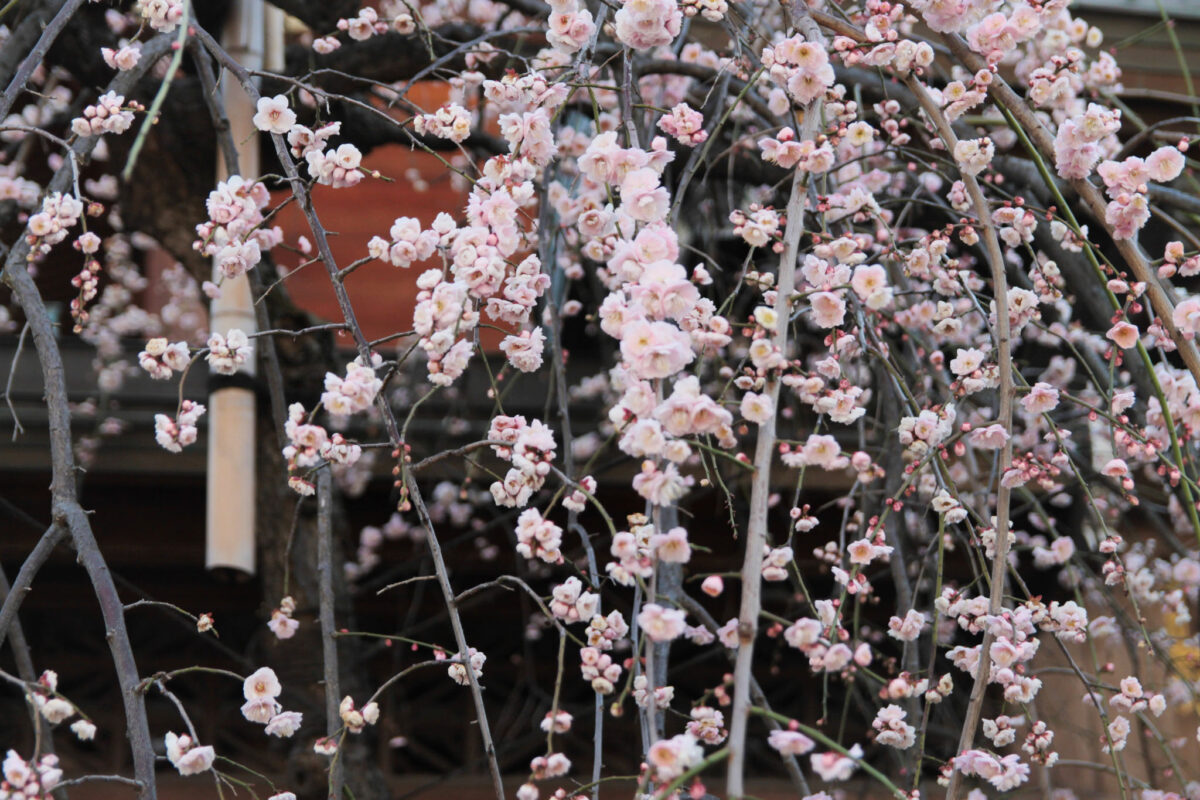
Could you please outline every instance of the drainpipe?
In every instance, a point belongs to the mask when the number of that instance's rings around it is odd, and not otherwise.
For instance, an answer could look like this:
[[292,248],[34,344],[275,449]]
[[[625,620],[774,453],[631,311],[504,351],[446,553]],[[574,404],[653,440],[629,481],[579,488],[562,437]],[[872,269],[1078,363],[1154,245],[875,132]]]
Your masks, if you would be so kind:
[[[256,445],[255,359],[250,359],[234,376],[209,375],[206,534],[206,568],[245,577],[255,573]],[[222,40],[229,53],[249,70],[263,69],[266,22],[263,3],[252,0],[234,0]],[[260,174],[259,140],[251,119],[256,111],[255,103],[235,80],[223,80],[222,93],[242,176],[252,178]],[[211,301],[210,330],[223,334],[236,327],[250,335],[257,329],[249,279],[245,275],[221,282],[221,296]],[[219,154],[218,179],[226,179],[231,172]],[[220,282],[220,274],[214,265],[214,282]]]

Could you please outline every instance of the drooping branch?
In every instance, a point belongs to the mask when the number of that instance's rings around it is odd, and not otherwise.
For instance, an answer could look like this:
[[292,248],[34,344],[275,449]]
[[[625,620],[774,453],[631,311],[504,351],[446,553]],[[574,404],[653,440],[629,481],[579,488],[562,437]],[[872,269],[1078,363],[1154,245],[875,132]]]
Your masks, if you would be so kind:
[[[328,241],[328,235],[314,209],[304,181],[300,177],[283,136],[274,133],[271,138],[295,199],[302,211],[313,235],[318,253],[330,278],[343,319],[352,334],[359,356],[365,364],[371,364],[371,349],[359,323]],[[410,498],[430,533],[427,539],[456,641],[464,657],[468,657],[469,651],[445,561],[414,476],[406,472],[405,482]],[[477,719],[498,800],[505,798],[502,778],[494,744],[492,740],[481,689],[472,668],[466,670]],[[196,36],[215,58],[242,86],[255,102],[260,95],[248,72],[216,42],[209,33],[196,25]],[[403,444],[395,414],[383,393],[378,393],[374,402],[383,417],[390,441],[394,448],[402,448]]]
[[66,528],[58,524],[52,524],[41,537],[22,565],[11,587],[7,589],[0,610],[0,646],[2,646],[10,628],[17,624],[17,613],[25,597],[31,589],[33,581],[37,573],[46,562],[57,546],[63,541],[67,534]]
[[[1009,530],[1011,491],[1004,478],[1012,465],[1013,451],[1012,423],[1013,419],[1014,385],[1006,266],[988,203],[974,175],[963,169],[961,175],[983,235],[989,268],[992,280],[996,319],[993,336],[996,342],[999,373],[997,422],[1003,427],[1005,439],[1000,452],[996,492],[994,550],[989,602],[989,615],[999,616],[1003,607],[1008,566],[1008,556],[1012,535]],[[990,669],[990,647],[994,637],[989,626],[984,632],[978,665],[958,746],[958,753],[971,749],[980,717]],[[905,82],[917,98],[949,153],[955,153],[959,141],[944,113],[918,79],[910,74]],[[947,791],[948,800],[956,798],[961,772],[953,769]]]
[[[739,644],[734,671],[733,700],[728,748],[727,796],[732,800],[744,797],[744,769],[754,649],[761,609],[762,556],[767,539],[769,500],[772,490],[770,469],[776,446],[776,415],[780,390],[780,374],[774,372],[768,375],[763,393],[769,397],[772,413],[758,427],[744,557],[741,572],[742,592],[737,631]],[[809,174],[798,168],[794,173],[786,214],[787,218],[777,278],[777,325],[771,336],[772,348],[778,353],[787,354],[792,319],[791,308],[800,243],[804,228]],[[822,125],[822,98],[817,98],[805,108],[798,138],[802,143],[815,139]],[[824,44],[824,37],[802,2],[791,4],[794,23],[808,40]]]

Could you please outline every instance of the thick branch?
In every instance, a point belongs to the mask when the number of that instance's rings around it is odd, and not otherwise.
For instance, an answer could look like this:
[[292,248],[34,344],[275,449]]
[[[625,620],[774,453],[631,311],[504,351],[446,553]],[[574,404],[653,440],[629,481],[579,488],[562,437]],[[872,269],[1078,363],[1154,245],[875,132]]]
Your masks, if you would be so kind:
[[[22,237],[14,245],[6,258],[2,277],[25,314],[39,358],[49,421],[52,475],[52,516],[56,527],[69,531],[80,562],[88,573],[102,613],[109,645],[121,688],[128,736],[134,761],[136,779],[141,783],[140,797],[151,800],[155,797],[154,756],[145,709],[144,696],[137,690],[139,676],[125,624],[123,607],[110,573],[94,536],[86,513],[78,502],[75,480],[76,470],[70,428],[70,410],[64,366],[49,313],[27,267],[32,245]],[[73,161],[86,158],[99,140],[95,137],[87,137],[76,142],[63,167],[58,170],[47,187],[47,192],[66,192],[73,182]],[[147,43],[141,68],[116,76],[110,87],[115,91],[124,92],[169,48],[169,39],[163,35]]]
[[[333,738],[341,728],[339,710],[341,692],[336,638],[335,603],[333,584],[334,563],[332,541],[332,480],[330,471],[328,467],[321,469],[318,476],[318,573],[320,577],[319,612],[323,649],[325,706],[326,710],[326,736]],[[344,759],[340,753],[332,761],[329,774],[329,798],[341,798],[343,794],[344,770]]]

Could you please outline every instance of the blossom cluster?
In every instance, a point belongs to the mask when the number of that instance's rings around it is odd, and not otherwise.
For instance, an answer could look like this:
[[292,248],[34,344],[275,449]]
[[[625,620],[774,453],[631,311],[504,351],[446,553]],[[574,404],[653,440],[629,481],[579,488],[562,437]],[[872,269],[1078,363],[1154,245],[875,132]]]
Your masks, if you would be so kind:
[[262,211],[269,203],[270,197],[266,186],[262,182],[244,180],[241,176],[234,175],[219,183],[214,191],[209,194],[206,205],[210,220],[196,227],[197,238],[192,246],[204,255],[213,257],[217,267],[226,280],[230,280],[243,274],[261,261],[263,250],[268,250],[282,241],[282,230],[277,226],[266,228]]
[[665,45],[670,44],[681,31],[683,15],[675,0],[623,0],[621,7],[614,16],[616,38],[623,44],[636,50],[648,50]]
[[586,8],[581,8],[577,0],[556,0],[551,5],[551,12],[548,22],[547,40],[557,51],[569,55],[578,51],[590,41],[595,30],[595,24],[591,12]]
[[174,372],[181,372],[186,369],[190,362],[190,355],[187,343],[182,341],[171,343],[165,337],[156,337],[148,341],[144,350],[138,354],[138,363],[153,379],[158,380],[170,379]]
[[72,132],[81,137],[102,135],[106,133],[119,134],[123,133],[132,125],[135,110],[141,109],[138,103],[132,101],[127,108],[125,98],[110,91],[100,96],[96,103],[84,108],[83,115],[72,120],[71,127]]
[[185,8],[183,0],[137,0],[135,9],[155,31],[169,33],[177,27],[182,20]]
[[514,417],[498,416],[493,419],[487,437],[489,441],[504,443],[492,445],[492,450],[500,458],[513,464],[501,481],[492,482],[490,489],[493,498],[498,506],[518,508],[526,506],[533,494],[541,488],[549,474],[556,451],[556,444],[552,430],[538,420],[527,422],[523,415]]
[[28,218],[27,228],[29,235],[35,238],[37,243],[36,247],[43,254],[49,251],[50,247],[64,240],[72,228],[84,212],[83,204],[75,197],[55,192],[44,197],[40,210]]
[[207,341],[208,352],[206,359],[215,372],[225,375],[235,374],[252,356],[253,348],[247,335],[239,329],[231,329],[224,334],[212,332]]
[[330,372],[325,375],[324,390],[321,396],[321,404],[336,421],[342,421],[351,414],[363,412],[370,408],[383,385],[383,381],[377,376],[376,371],[382,364],[382,357],[377,354],[372,354],[370,366],[366,364],[361,356],[347,364],[345,378]]
[[344,143],[335,148],[323,152],[318,149],[310,149],[304,154],[309,175],[320,184],[338,188],[353,187],[361,181],[364,175],[360,168],[362,157],[361,151],[352,143]]
[[45,754],[35,762],[26,762],[15,750],[9,749],[0,768],[4,778],[0,782],[0,799],[9,800],[48,800],[54,796],[54,789],[62,780],[63,772],[59,765],[59,758],[53,754]]
[[197,423],[206,410],[204,405],[186,399],[181,402],[178,414],[173,418],[163,414],[155,414],[155,430],[157,443],[170,452],[181,452],[182,448],[195,442],[198,434]]

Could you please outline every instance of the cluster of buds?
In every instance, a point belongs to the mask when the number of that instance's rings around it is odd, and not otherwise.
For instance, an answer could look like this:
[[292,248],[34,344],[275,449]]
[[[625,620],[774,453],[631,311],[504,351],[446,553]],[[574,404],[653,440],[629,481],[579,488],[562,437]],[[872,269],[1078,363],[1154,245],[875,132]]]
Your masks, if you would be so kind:
[[1167,707],[1165,697],[1161,694],[1145,691],[1136,677],[1128,676],[1119,683],[1121,692],[1110,698],[1110,704],[1114,709],[1126,713],[1138,713],[1148,708],[1156,717],[1161,716]]
[[756,204],[751,204],[749,215],[739,210],[734,210],[730,215],[730,221],[734,226],[733,232],[752,247],[765,247],[769,245],[781,251],[782,247],[782,236],[781,225],[783,218],[777,211],[769,207],[761,208]]
[[71,125],[72,132],[81,137],[100,135],[107,133],[122,134],[131,126],[134,118],[134,111],[144,110],[143,106],[136,101],[129,101],[128,108],[124,107],[125,98],[111,91],[99,97],[96,104],[87,106],[83,112],[83,116],[73,119]]
[[570,730],[573,720],[573,716],[568,712],[559,709],[557,712],[548,712],[540,724],[541,731],[550,732],[552,729],[555,734],[563,734]]
[[181,372],[187,367],[190,361],[189,350],[186,342],[169,343],[165,337],[151,338],[147,343],[145,349],[138,354],[139,365],[155,380],[165,380],[171,378],[173,372]]
[[644,515],[636,514],[629,517],[630,531],[619,531],[613,538],[610,551],[616,560],[607,563],[605,569],[611,579],[624,586],[633,586],[638,578],[647,579],[653,572],[653,553],[650,542],[655,532],[654,526],[648,523]]
[[952,496],[944,489],[939,489],[931,501],[931,506],[935,512],[943,515],[947,524],[953,524],[961,522],[967,518],[968,512],[956,498]]
[[156,32],[167,33],[173,31],[183,18],[184,10],[184,0],[137,0],[135,9]]
[[795,101],[805,105],[824,95],[826,90],[835,83],[835,74],[826,51],[819,42],[806,41],[802,35],[797,34],[763,50],[762,61],[774,82],[785,88],[789,96]]
[[[93,232],[86,232],[75,240],[73,246],[87,256],[83,268],[71,281],[72,285],[80,291],[70,304],[71,317],[75,320],[74,333],[80,333],[89,316],[85,306],[95,298],[98,292],[99,276],[101,265],[93,256],[99,249],[101,242],[100,238]],[[95,216],[94,208],[102,208],[98,203],[88,207],[89,213]]]
[[819,523],[818,518],[810,513],[812,508],[809,503],[802,506],[792,508],[789,513],[792,520],[795,531],[803,533],[810,532],[816,528]]
[[219,374],[228,375],[235,374],[241,366],[245,364],[250,357],[253,351],[251,344],[246,334],[239,329],[231,329],[224,335],[217,333],[212,333],[207,341],[208,352],[207,359],[210,366]]
[[575,489],[563,498],[562,504],[568,511],[581,512],[585,509],[587,502],[587,496],[595,493],[598,484],[595,478],[589,475],[579,479],[578,483],[579,489]]
[[1040,720],[1033,723],[1030,733],[1028,733],[1022,746],[1022,750],[1028,754],[1032,762],[1042,764],[1047,767],[1052,767],[1058,760],[1059,754],[1051,749],[1054,737],[1054,732],[1048,728],[1045,722]]
[[389,24],[379,19],[377,11],[369,6],[360,10],[357,16],[349,18],[342,18],[337,21],[337,27],[339,31],[346,32],[353,41],[364,41],[377,34],[382,34],[387,32]]
[[589,42],[595,30],[595,24],[591,12],[586,8],[581,8],[576,0],[556,0],[551,5],[551,12],[547,37],[548,43],[559,52],[568,55],[576,52]]
[[1012,754],[1001,757],[979,749],[966,750],[950,761],[953,768],[967,776],[977,776],[989,782],[993,787],[1002,792],[1009,791],[1016,788],[1028,780],[1030,769],[1028,765],[1021,762],[1019,754]]
[[891,679],[878,693],[879,697],[886,700],[897,700],[920,696],[924,696],[926,703],[939,703],[953,691],[953,678],[949,673],[945,674],[932,687],[929,679],[916,676],[906,671]]
[[322,459],[334,464],[351,466],[358,462],[362,455],[362,447],[346,439],[339,433],[330,434],[321,426],[305,422],[305,411],[302,404],[294,403],[289,408],[289,416],[284,428],[290,443],[282,451],[288,465],[289,475],[289,486],[298,493],[307,496],[315,493],[315,485],[301,474],[302,471],[319,465]]
[[467,285],[461,281],[448,280],[442,269],[429,269],[417,278],[417,303],[414,313],[414,329],[420,337],[419,344],[426,355],[430,383],[447,387],[463,374],[473,352],[473,347],[469,337],[479,321],[479,314],[469,298]]
[[472,122],[471,113],[464,107],[456,103],[441,106],[435,113],[415,116],[413,120],[413,127],[418,134],[448,139],[456,143],[462,143],[470,135]]
[[994,719],[983,719],[982,724],[982,729],[985,736],[997,749],[1008,745],[1015,741],[1016,729],[1025,721],[1020,717],[1012,717],[1005,715],[999,715]]
[[904,721],[907,715],[906,711],[896,704],[890,704],[880,709],[872,723],[872,727],[877,731],[876,740],[879,744],[892,746],[901,749],[907,749],[915,743],[915,728]]
[[620,611],[615,609],[606,616],[596,615],[592,617],[586,632],[589,646],[603,650],[608,650],[612,648],[614,642],[625,637],[629,631],[629,627]]
[[507,507],[520,507],[526,505],[533,493],[540,489],[550,471],[556,450],[553,431],[538,420],[527,423],[523,416],[498,416],[492,420],[487,439],[506,443],[491,447],[498,457],[513,464],[502,481],[496,481],[489,487],[496,505]]
[[1184,153],[1189,148],[1186,138],[1176,146],[1164,146],[1157,149],[1144,159],[1137,156],[1130,156],[1120,162],[1109,160],[1102,162],[1097,170],[1105,185],[1106,193],[1111,200],[1106,207],[1106,221],[1113,229],[1113,238],[1118,239],[1128,239],[1133,237],[1149,218],[1150,214],[1147,198],[1149,182],[1168,183],[1180,175],[1186,163]]
[[1179,241],[1172,241],[1165,246],[1163,263],[1158,269],[1159,278],[1168,279],[1177,274],[1184,277],[1189,277],[1200,274],[1200,255],[1193,255],[1185,258],[1184,245]]
[[797,141],[795,131],[789,127],[783,127],[776,138],[765,137],[757,141],[764,161],[775,164],[785,169],[797,168],[804,173],[821,174],[832,168],[836,160],[836,156],[832,147],[826,142],[818,143],[809,139]]
[[764,545],[764,553],[761,568],[762,576],[765,581],[773,582],[784,581],[788,576],[787,568],[792,562],[794,554],[792,548],[787,546],[777,548],[773,548],[768,545]]
[[386,259],[394,266],[406,268],[414,263],[424,261],[432,256],[441,238],[439,231],[432,229],[422,230],[419,219],[408,217],[402,217],[395,219],[389,233],[391,238],[390,242],[378,236],[372,238],[368,243],[368,251],[373,258]]
[[56,725],[75,714],[75,707],[57,694],[57,674],[53,671],[47,670],[42,673],[37,682],[41,690],[31,693],[34,703],[41,715],[52,725]]
[[353,700],[348,694],[341,702],[339,706],[339,715],[349,732],[353,734],[358,734],[362,732],[366,725],[375,725],[379,716],[379,708],[376,702],[368,702],[361,710],[356,708]]
[[302,125],[292,125],[287,134],[287,138],[292,155],[297,158],[305,158],[309,152],[320,152],[324,150],[329,139],[334,136],[340,134],[341,121],[334,121],[322,126],[314,131]]
[[693,708],[690,713],[691,720],[687,723],[686,731],[694,737],[704,743],[710,745],[717,745],[723,742],[728,735],[728,731],[723,728],[724,717],[722,712],[714,708],[702,705]]
[[345,143],[327,151],[311,150],[305,156],[310,176],[320,184],[338,188],[346,188],[355,186],[361,181],[364,174],[360,169],[362,154],[353,144]]
[[565,620],[568,624],[590,619],[595,616],[599,606],[600,596],[596,593],[583,590],[582,582],[577,577],[573,576],[552,590],[552,599],[549,607],[553,616]]
[[916,416],[906,416],[901,419],[898,430],[899,441],[905,448],[905,456],[910,460],[919,460],[932,448],[939,446],[952,432],[956,414],[954,406],[950,404],[941,410],[924,409]]
[[613,661],[612,657],[597,647],[585,647],[580,650],[580,669],[582,678],[590,683],[594,691],[602,695],[611,694],[622,673],[622,667]]
[[[636,705],[640,708],[647,708],[650,701],[648,678],[644,675],[639,675],[634,680],[633,684],[634,690],[633,695]],[[659,686],[654,688],[653,700],[655,708],[662,710],[668,709],[674,698],[674,686]]]
[[[323,55],[328,54],[340,48],[341,43],[335,36],[325,36],[314,39],[312,46],[315,52]],[[334,749],[336,752],[336,745]]]
[[450,665],[448,669],[448,676],[459,684],[465,686],[470,684],[470,678],[467,670],[469,665],[472,674],[477,681],[482,675],[483,666],[486,660],[486,655],[474,648],[468,648],[468,656],[465,664],[461,654],[456,655],[456,662]]
[[707,20],[714,22],[721,22],[728,10],[728,3],[724,0],[682,0],[681,5],[685,16],[692,17],[698,14]]
[[189,400],[182,400],[178,415],[174,419],[164,414],[157,414],[155,418],[156,440],[162,447],[170,452],[180,453],[182,448],[195,442],[198,434],[197,423],[206,410],[204,405]]
[[127,71],[134,68],[141,59],[141,44],[136,42],[130,43],[123,40],[119,49],[101,48],[101,55],[107,66],[120,71]]

